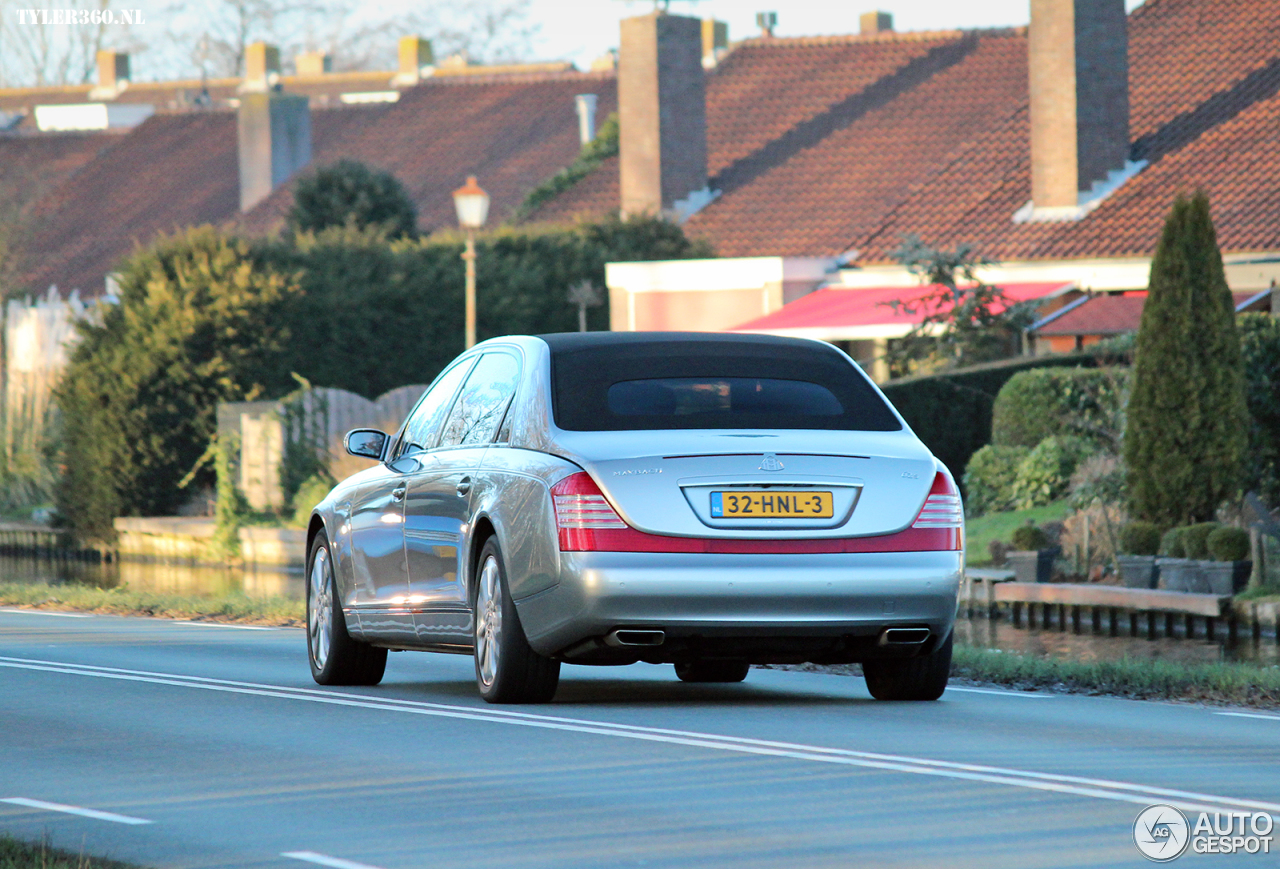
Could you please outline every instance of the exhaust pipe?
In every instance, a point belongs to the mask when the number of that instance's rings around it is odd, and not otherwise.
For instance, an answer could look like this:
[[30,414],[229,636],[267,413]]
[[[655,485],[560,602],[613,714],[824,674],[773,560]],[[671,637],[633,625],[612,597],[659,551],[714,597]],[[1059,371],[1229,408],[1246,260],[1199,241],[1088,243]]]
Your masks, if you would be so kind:
[[918,645],[926,641],[930,637],[931,631],[926,627],[914,627],[910,628],[889,628],[883,631],[880,638],[880,645]]
[[605,636],[604,640],[607,645],[614,647],[658,646],[663,644],[666,635],[660,630],[644,630],[618,629]]

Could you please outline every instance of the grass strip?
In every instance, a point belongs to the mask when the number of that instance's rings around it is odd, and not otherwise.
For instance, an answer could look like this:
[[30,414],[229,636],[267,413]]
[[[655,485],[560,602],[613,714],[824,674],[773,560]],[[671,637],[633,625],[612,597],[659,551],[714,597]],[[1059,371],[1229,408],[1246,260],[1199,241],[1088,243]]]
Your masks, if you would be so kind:
[[966,519],[966,565],[971,566],[983,566],[992,563],[988,546],[992,540],[1010,541],[1014,530],[1030,520],[1038,524],[1061,521],[1072,511],[1068,502],[1064,499],[1045,506],[1001,513],[992,513],[979,517]]
[[957,645],[953,652],[952,677],[1024,689],[1045,689],[1067,693],[1120,696],[1135,699],[1174,700],[1273,708],[1280,708],[1280,667],[1241,662],[1178,662],[1165,660],[1127,657],[1115,660],[1087,661],[1039,657],[990,649]]
[[132,869],[130,864],[79,854],[64,850],[52,848],[47,841],[36,843],[27,843],[16,840],[7,835],[0,834],[0,869]]
[[236,592],[210,595],[186,595],[136,590],[127,587],[101,588],[86,585],[66,584],[0,582],[0,605],[41,609],[144,616],[190,620],[201,620],[279,626],[297,626],[305,623],[305,609],[302,601],[279,596],[255,597]]

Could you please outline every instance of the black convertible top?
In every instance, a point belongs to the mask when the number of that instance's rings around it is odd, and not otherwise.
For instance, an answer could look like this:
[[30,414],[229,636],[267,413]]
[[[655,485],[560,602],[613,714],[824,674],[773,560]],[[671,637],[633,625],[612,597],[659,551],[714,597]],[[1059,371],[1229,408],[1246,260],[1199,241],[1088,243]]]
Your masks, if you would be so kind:
[[[837,348],[821,342],[765,335],[685,332],[588,332],[539,335],[550,347],[554,417],[559,428],[578,431],[638,430],[689,428],[829,429],[894,432],[903,426],[855,364]],[[610,401],[611,388],[624,383],[651,383],[657,390],[679,385],[675,381],[716,377],[727,383],[765,382],[776,391],[787,383],[814,384],[839,402],[839,413],[815,405],[810,412],[796,410],[794,394],[788,402],[770,404],[767,400],[736,404],[729,413],[617,412],[618,401]]]

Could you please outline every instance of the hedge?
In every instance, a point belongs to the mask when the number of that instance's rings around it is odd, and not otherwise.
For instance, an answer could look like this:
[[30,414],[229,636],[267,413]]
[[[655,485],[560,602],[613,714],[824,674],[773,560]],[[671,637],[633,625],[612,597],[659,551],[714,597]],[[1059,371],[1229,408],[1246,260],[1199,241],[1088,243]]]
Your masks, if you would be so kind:
[[[206,226],[161,239],[130,257],[120,268],[121,303],[108,309],[101,324],[86,323],[56,396],[67,420],[58,511],[82,537],[110,540],[114,516],[172,514],[188,495],[177,485],[205,454],[215,429],[218,402],[280,397],[295,388],[294,372],[317,386],[345,388],[371,398],[402,384],[428,382],[463,349],[463,243],[458,237],[390,240],[382,230],[363,231],[350,226],[271,239],[243,239]],[[710,249],[687,240],[677,225],[645,217],[555,228],[503,229],[478,239],[478,332],[481,339],[506,334],[577,330],[577,310],[567,299],[568,288],[584,280],[603,287],[606,261],[707,257]],[[589,312],[591,328],[608,328],[607,304]],[[196,488],[213,484],[213,470],[205,468],[195,476]]]
[[949,469],[957,480],[961,480],[970,457],[977,450],[991,442],[993,408],[996,397],[1007,381],[1020,371],[1042,368],[1065,367],[1095,367],[1107,361],[1088,352],[1039,357],[1026,357],[957,369],[941,374],[900,379],[882,385],[882,390],[918,436]]

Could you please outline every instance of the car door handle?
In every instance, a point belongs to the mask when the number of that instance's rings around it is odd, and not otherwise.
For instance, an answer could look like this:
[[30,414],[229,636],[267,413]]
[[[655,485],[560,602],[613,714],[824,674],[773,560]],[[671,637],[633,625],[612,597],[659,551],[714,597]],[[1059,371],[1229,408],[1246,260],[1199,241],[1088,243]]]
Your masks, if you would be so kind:
[[403,501],[406,493],[406,486],[401,485],[394,489],[392,493],[392,500],[398,502]]
[[458,483],[456,488],[459,495],[465,495],[470,491],[472,484],[472,479],[468,476],[462,478]]

